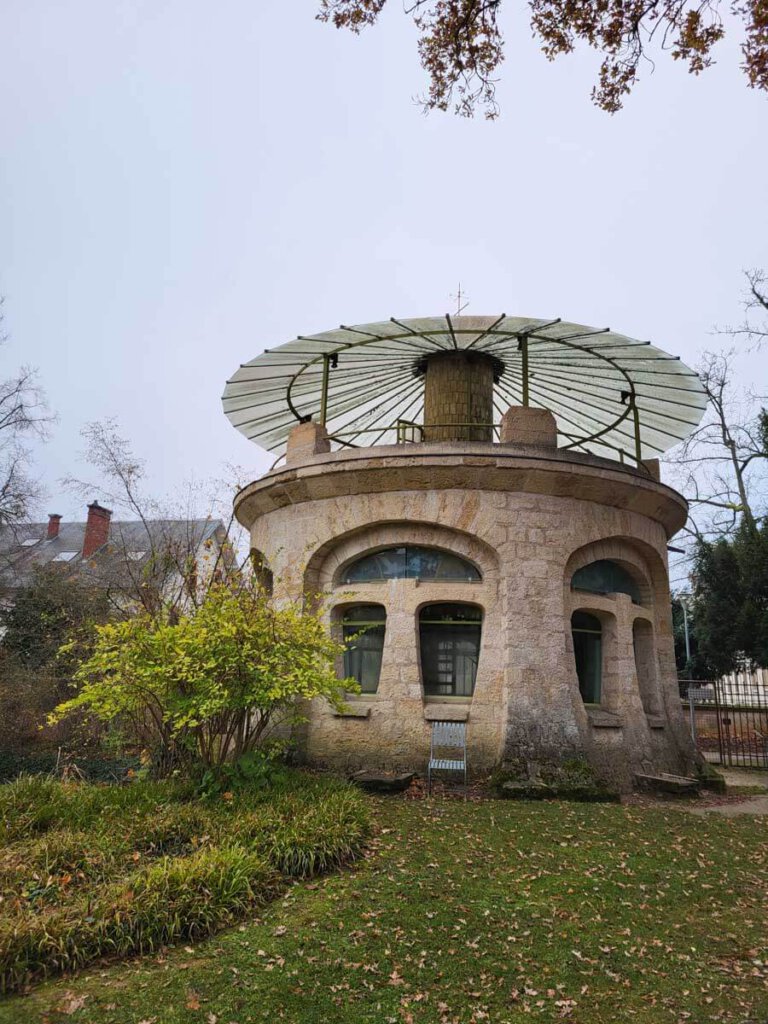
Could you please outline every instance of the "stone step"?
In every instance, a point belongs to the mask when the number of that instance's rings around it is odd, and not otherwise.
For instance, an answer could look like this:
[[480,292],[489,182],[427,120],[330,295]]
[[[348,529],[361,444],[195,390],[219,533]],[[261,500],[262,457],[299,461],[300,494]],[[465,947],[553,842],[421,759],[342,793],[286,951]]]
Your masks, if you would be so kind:
[[379,772],[365,770],[354,773],[349,780],[368,792],[377,793],[385,793],[400,792],[408,788],[411,782],[416,776],[415,772],[405,773]]
[[657,774],[635,774],[635,782],[638,788],[649,791],[680,795],[694,795],[699,793],[702,783],[700,779],[685,777],[661,772]]

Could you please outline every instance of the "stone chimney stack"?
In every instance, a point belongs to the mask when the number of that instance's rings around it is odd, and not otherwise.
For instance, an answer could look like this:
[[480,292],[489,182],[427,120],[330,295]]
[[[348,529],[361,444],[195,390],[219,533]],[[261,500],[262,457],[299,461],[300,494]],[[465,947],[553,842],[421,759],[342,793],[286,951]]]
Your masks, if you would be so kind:
[[59,514],[49,514],[49,518],[47,530],[47,539],[54,539],[58,537],[61,518],[63,517]]
[[107,542],[112,511],[101,506],[96,500],[88,506],[88,513],[83,544],[82,557],[86,559]]
[[493,385],[503,371],[503,363],[487,354],[471,351],[458,350],[427,356],[418,363],[415,371],[425,376],[424,432],[423,439],[427,441],[480,441],[491,442],[493,438]]

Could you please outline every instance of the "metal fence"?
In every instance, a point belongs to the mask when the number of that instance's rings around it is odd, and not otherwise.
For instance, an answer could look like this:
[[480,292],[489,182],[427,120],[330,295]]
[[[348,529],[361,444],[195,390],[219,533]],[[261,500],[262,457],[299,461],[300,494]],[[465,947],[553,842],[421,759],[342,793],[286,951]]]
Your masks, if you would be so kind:
[[680,694],[691,725],[692,735],[699,748],[709,760],[726,767],[746,767],[756,769],[768,769],[768,680],[763,669],[752,672],[735,673],[718,680],[680,680]]

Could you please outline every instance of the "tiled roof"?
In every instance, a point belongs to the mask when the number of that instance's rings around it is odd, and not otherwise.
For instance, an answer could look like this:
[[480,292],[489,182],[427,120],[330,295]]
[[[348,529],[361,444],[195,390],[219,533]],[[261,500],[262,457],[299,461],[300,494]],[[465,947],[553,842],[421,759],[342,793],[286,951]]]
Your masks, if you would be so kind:
[[110,522],[108,542],[85,560],[81,557],[86,527],[84,522],[61,522],[57,538],[47,539],[48,523],[33,523],[22,526],[0,528],[0,586],[15,588],[25,584],[35,569],[54,563],[68,566],[70,571],[97,571],[128,558],[137,564],[148,558],[152,549],[159,550],[174,546],[189,554],[220,532],[223,537],[224,527],[220,520],[202,519],[198,520],[153,520],[146,523],[139,521],[114,521]]

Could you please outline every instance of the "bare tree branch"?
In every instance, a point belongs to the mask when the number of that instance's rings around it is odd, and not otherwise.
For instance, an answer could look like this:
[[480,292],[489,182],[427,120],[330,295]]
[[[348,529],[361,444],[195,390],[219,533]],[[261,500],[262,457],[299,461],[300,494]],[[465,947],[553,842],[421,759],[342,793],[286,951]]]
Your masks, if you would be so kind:
[[[46,439],[54,419],[47,404],[45,393],[39,383],[36,371],[29,367],[23,367],[15,373],[0,381],[0,526],[14,526],[28,521],[43,495],[42,489],[30,472],[31,452],[27,441]],[[6,339],[0,338],[0,345]]]
[[[199,485],[189,483],[182,501],[174,506],[161,503],[149,497],[144,490],[144,463],[135,455],[129,442],[121,436],[115,419],[89,423],[83,428],[82,435],[86,441],[85,459],[98,473],[98,482],[72,477],[62,480],[63,486],[88,499],[98,492],[116,511],[125,513],[131,524],[112,523],[107,549],[92,561],[90,569],[99,586],[105,589],[114,608],[124,614],[130,614],[138,606],[152,616],[175,618],[185,610],[200,603],[212,583],[237,571],[237,526],[232,510],[233,487],[217,482],[216,495],[227,494],[227,525],[212,531],[218,504],[209,497],[205,516],[199,510],[206,500]],[[132,523],[139,523],[138,537]]]
[[665,461],[675,476],[675,483],[688,500],[691,512],[687,534],[695,538],[713,539],[733,535],[741,522],[754,531],[766,515],[766,482],[768,478],[768,451],[762,431],[765,412],[756,396],[737,392],[733,373],[734,350],[705,353],[698,367],[700,378],[709,401],[708,408],[702,423]]

